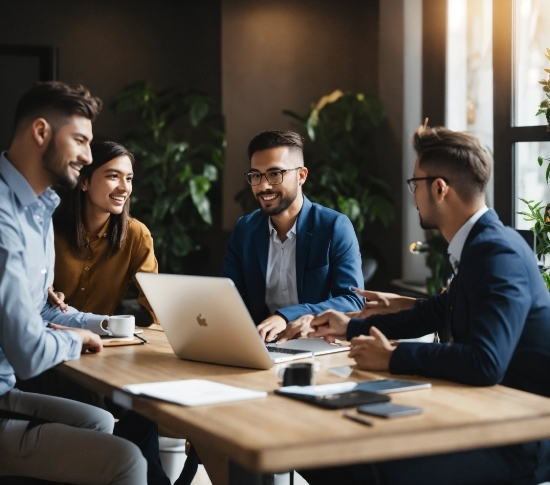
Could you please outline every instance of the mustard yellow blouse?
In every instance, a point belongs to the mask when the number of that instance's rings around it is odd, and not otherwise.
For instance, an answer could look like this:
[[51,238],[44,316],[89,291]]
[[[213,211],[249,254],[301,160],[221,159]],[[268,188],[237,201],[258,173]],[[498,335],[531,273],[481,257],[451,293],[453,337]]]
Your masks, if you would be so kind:
[[66,302],[80,311],[100,314],[113,315],[115,308],[123,298],[131,282],[135,283],[139,291],[138,301],[150,312],[155,322],[156,318],[135,278],[136,272],[158,272],[158,264],[154,254],[153,240],[150,232],[145,225],[135,219],[130,219],[126,238],[119,252],[109,258],[109,242],[107,238],[109,220],[97,235],[88,233],[89,244],[84,253],[80,254],[70,247],[66,238],[60,233],[55,232],[55,270],[54,289],[64,293]]

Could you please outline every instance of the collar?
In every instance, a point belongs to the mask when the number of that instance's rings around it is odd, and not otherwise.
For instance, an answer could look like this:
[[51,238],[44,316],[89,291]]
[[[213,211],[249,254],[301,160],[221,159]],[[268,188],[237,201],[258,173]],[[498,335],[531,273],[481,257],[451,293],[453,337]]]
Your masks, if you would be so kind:
[[90,233],[86,232],[86,234],[89,240],[92,241],[103,237],[103,238],[107,237],[107,233],[109,226],[110,221],[110,217],[109,217],[104,225],[98,232],[97,234]]
[[50,188],[46,189],[43,194],[37,196],[25,177],[19,172],[7,158],[7,151],[0,153],[0,175],[13,192],[23,207],[28,207],[36,203],[41,199],[50,209],[55,209],[59,203],[59,198],[55,191]]
[[[268,225],[270,234],[274,241],[275,239],[277,236],[277,232],[273,225],[272,226],[271,217],[269,217],[268,220]],[[296,233],[297,219],[291,228],[287,233],[286,235],[289,239],[293,237],[293,235],[296,235]]]
[[466,222],[457,232],[449,244],[448,249],[449,258],[455,270],[458,266],[466,240],[471,230],[478,220],[490,209],[485,205],[473,215]]

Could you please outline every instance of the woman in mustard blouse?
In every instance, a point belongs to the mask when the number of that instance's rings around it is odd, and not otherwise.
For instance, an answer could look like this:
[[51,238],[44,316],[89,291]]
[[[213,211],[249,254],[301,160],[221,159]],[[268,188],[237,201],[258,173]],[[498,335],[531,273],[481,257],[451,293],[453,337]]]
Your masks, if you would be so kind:
[[131,282],[135,283],[139,291],[139,301],[151,314],[156,323],[155,315],[135,279],[136,272],[158,272],[158,264],[154,254],[153,242],[150,232],[145,225],[130,216],[129,210],[132,185],[134,157],[124,146],[114,142],[98,142],[91,145],[93,163],[82,168],[78,186],[64,195],[60,205],[53,217],[55,236],[55,251],[56,255],[54,289],[64,294],[65,302],[80,311],[100,314],[113,315],[115,308],[123,298]]

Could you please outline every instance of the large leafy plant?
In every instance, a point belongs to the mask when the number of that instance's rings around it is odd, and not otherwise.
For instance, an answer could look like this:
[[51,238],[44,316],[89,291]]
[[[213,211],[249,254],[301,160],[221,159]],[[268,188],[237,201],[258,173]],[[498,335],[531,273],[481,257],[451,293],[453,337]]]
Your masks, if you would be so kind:
[[301,123],[307,133],[305,149],[309,171],[308,180],[304,190],[308,197],[314,201],[343,213],[349,217],[362,247],[366,241],[364,229],[370,222],[379,221],[385,226],[395,217],[390,186],[382,179],[376,175],[375,162],[378,152],[379,128],[385,116],[382,103],[376,94],[347,93],[337,90],[329,95],[322,97],[310,110],[307,114],[302,116],[288,110],[283,112]]
[[[530,228],[534,232],[537,239],[537,256],[539,260],[543,260],[545,255],[550,253],[550,240],[549,236],[550,230],[550,203],[546,205],[546,210],[543,202],[536,202],[531,200],[519,199],[528,206],[529,212],[521,211],[517,213],[523,215],[524,221],[533,222],[534,226]],[[544,69],[545,72],[549,74],[548,79],[539,81],[547,99],[543,100],[540,104],[537,111],[536,116],[544,114],[547,121],[547,131],[550,132],[550,69]],[[545,173],[546,184],[549,184],[550,174],[550,159],[539,156],[537,161],[541,168],[545,161],[549,162],[546,168]],[[542,276],[548,289],[550,290],[550,276],[548,273],[549,267],[545,265],[542,269]],[[546,49],[545,57],[550,61],[550,49]],[[545,209],[544,216],[540,213]]]
[[136,82],[126,87],[114,102],[113,108],[116,114],[128,112],[135,114],[133,126],[124,141],[136,157],[131,213],[147,226],[153,235],[160,271],[178,273],[183,271],[183,257],[200,248],[196,238],[198,231],[212,224],[212,216],[209,192],[218,179],[219,171],[224,165],[223,148],[225,141],[222,117],[210,114],[212,102],[207,95],[193,90],[183,91],[176,89],[156,90],[149,82]]

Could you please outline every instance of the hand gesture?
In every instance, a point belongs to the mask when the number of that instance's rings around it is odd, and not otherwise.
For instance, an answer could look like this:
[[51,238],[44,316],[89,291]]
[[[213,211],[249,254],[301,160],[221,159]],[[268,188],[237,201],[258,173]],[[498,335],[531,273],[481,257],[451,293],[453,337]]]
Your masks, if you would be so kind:
[[349,357],[353,358],[357,363],[358,367],[363,370],[380,371],[385,371],[389,370],[389,362],[392,354],[396,346],[389,341],[380,330],[375,327],[370,327],[370,336],[362,336],[354,337],[351,341],[351,347]]
[[310,324],[314,318],[314,314],[309,314],[301,317],[289,323],[286,328],[283,332],[279,334],[279,338],[277,340],[278,343],[283,343],[290,339],[301,337],[307,337],[308,333],[312,332],[312,328]]
[[287,323],[285,319],[280,315],[275,314],[269,317],[260,323],[257,328],[259,332],[262,339],[263,340],[268,343],[272,341],[282,332],[286,329]]
[[64,313],[67,311],[68,305],[64,303],[65,297],[64,293],[60,292],[55,292],[53,286],[48,287],[48,300],[49,304],[53,307],[59,307],[60,311]]
[[350,318],[344,313],[333,310],[327,310],[314,318],[310,324],[314,331],[308,334],[308,338],[321,337],[326,341],[332,343],[337,339],[345,339],[347,328]]
[[82,353],[85,353],[87,351],[94,353],[100,352],[103,347],[100,337],[89,330],[85,329],[69,327],[64,326],[52,323],[50,323],[49,327],[55,330],[61,331],[65,331],[69,330],[74,332],[79,335],[82,342]]
[[401,296],[396,294],[356,289],[355,292],[366,299],[363,308],[357,316],[362,318],[366,318],[372,315],[394,313],[413,307],[417,299]]

